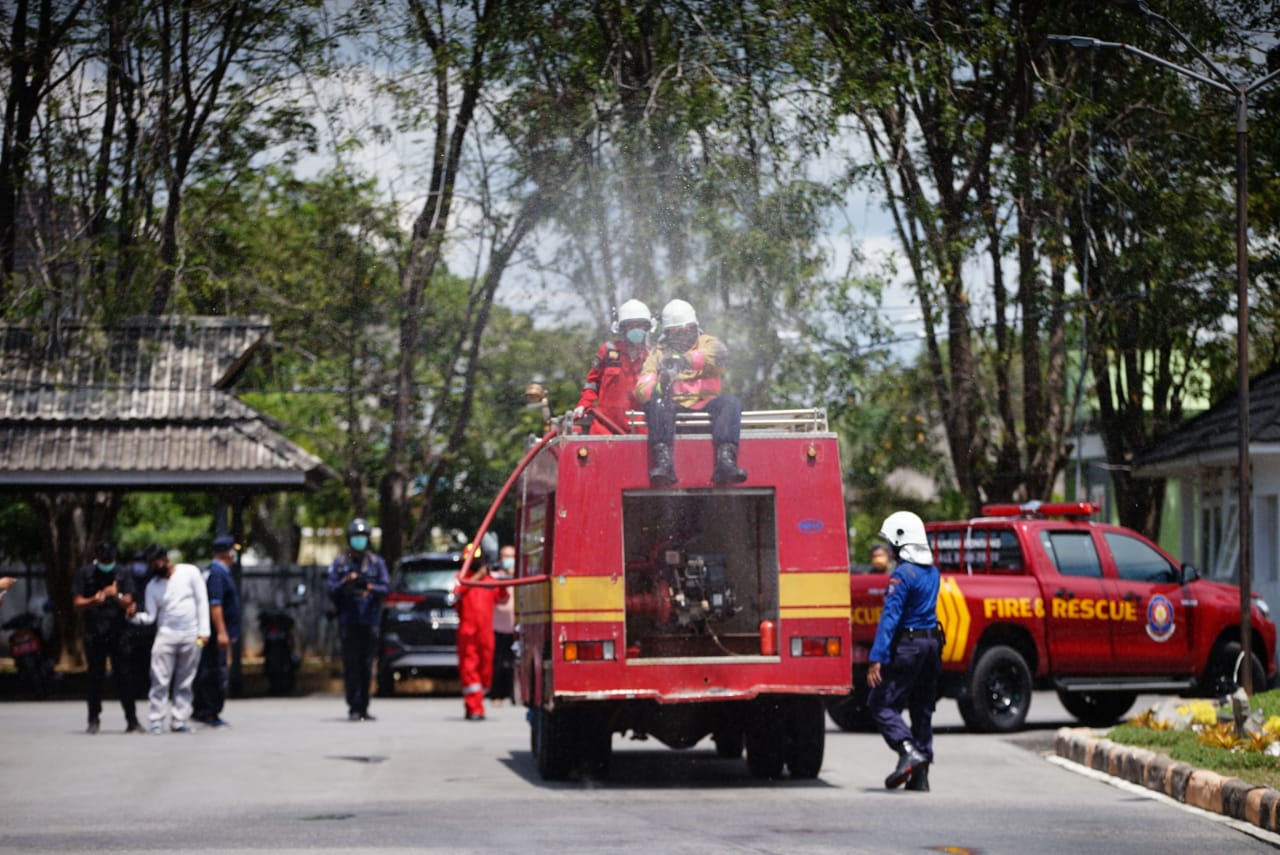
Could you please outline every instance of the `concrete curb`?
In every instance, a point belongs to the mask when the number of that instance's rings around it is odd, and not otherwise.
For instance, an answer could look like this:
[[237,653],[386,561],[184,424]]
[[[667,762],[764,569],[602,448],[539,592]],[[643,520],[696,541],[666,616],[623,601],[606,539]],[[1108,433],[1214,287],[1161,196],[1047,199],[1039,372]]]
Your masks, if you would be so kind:
[[1179,802],[1246,822],[1271,832],[1280,831],[1280,792],[1269,787],[1251,785],[1237,778],[1230,778],[1174,761],[1164,755],[1136,747],[1121,745],[1096,737],[1090,729],[1063,727],[1056,732],[1054,744],[1057,755],[1083,766],[1161,793]]

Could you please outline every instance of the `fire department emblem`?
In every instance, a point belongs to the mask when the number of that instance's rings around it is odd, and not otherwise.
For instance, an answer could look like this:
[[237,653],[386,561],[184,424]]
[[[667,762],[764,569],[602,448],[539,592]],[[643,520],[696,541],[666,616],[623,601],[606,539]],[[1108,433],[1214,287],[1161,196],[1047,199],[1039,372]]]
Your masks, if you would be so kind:
[[1157,642],[1166,642],[1174,633],[1176,628],[1173,605],[1167,597],[1157,594],[1152,597],[1147,607],[1147,622],[1146,631],[1150,638]]

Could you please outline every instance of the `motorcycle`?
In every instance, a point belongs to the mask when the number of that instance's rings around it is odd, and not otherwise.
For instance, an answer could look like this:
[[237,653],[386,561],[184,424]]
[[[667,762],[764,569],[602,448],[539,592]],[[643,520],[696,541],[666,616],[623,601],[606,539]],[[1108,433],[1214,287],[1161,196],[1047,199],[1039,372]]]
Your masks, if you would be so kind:
[[51,678],[50,668],[44,653],[44,643],[39,619],[31,612],[23,612],[9,619],[0,628],[10,631],[8,642],[10,652],[21,680],[38,701],[48,698]]
[[[300,654],[295,650],[294,637],[295,620],[288,610],[303,603],[300,599],[278,607],[264,608],[259,612],[258,621],[263,641],[264,672],[267,678],[269,694],[278,696],[292,694],[296,686],[296,679],[301,660]],[[305,585],[298,585],[297,595],[302,596],[305,592]]]

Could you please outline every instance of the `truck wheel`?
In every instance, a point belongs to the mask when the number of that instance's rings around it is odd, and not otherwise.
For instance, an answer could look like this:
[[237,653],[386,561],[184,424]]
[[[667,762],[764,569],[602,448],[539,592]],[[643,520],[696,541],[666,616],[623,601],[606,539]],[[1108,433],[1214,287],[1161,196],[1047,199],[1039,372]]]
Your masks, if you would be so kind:
[[533,736],[534,756],[539,774],[544,780],[553,781],[565,780],[571,771],[572,761],[562,715],[549,712],[539,706],[533,709]]
[[786,724],[781,706],[775,702],[758,703],[752,711],[745,734],[748,769],[753,777],[775,779],[781,776],[786,758],[784,753],[787,741]]
[[744,734],[742,728],[736,725],[726,725],[713,732],[712,738],[717,756],[722,758],[733,759],[741,756],[744,748]]
[[1019,730],[1025,721],[1029,708],[1032,690],[1030,670],[1021,655],[1015,649],[1002,645],[995,645],[982,652],[967,677],[966,690],[957,703],[966,725],[973,731],[1004,733]]
[[790,707],[788,719],[789,729],[786,753],[786,764],[793,779],[812,779],[817,777],[821,769],[824,754],[825,732],[824,702],[818,697],[803,697],[794,699]]
[[612,733],[609,724],[609,718],[605,713],[594,711],[580,711],[566,723],[566,729],[575,734],[579,743],[580,773],[588,779],[602,779],[608,776],[611,754]]
[[[1237,642],[1219,642],[1210,654],[1205,675],[1201,684],[1201,690],[1204,695],[1217,698],[1230,696],[1243,682],[1237,671],[1242,651],[1241,645]],[[1252,653],[1253,687],[1255,693],[1267,689],[1265,669],[1256,653]]]
[[1092,727],[1104,727],[1115,723],[1131,708],[1136,699],[1136,692],[1068,692],[1060,689],[1057,694],[1064,708],[1084,725]]

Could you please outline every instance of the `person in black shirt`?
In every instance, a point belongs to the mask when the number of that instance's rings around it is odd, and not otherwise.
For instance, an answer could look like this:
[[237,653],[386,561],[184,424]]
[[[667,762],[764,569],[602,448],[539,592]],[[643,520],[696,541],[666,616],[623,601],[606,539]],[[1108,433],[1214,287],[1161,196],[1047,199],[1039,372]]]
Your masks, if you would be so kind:
[[85,651],[88,664],[88,734],[99,732],[106,661],[109,656],[117,690],[126,718],[127,732],[142,732],[136,713],[130,677],[129,640],[126,623],[126,610],[133,604],[135,592],[130,568],[117,564],[116,546],[111,541],[102,541],[95,547],[94,562],[78,569],[74,586],[74,607],[82,617]]

